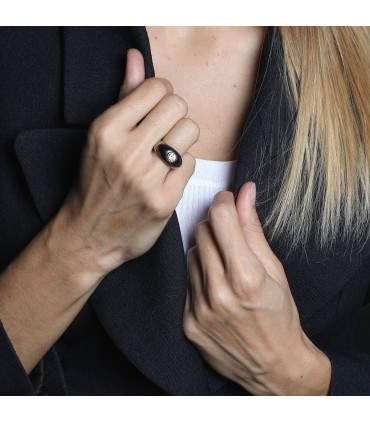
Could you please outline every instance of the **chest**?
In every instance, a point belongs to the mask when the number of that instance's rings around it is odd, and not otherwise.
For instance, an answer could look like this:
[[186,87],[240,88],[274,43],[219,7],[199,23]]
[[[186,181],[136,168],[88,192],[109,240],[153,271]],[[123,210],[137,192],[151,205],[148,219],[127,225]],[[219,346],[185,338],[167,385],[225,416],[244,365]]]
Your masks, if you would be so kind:
[[196,157],[208,160],[228,161],[236,159],[237,153],[238,141],[241,135],[254,92],[263,38],[263,32],[258,33],[258,37],[252,40],[244,34],[235,35],[234,39],[219,41],[212,36],[208,39],[194,40],[186,45],[164,38],[157,27],[147,27],[151,48],[153,63],[156,76],[168,79],[174,87],[174,92],[182,97],[188,104],[188,115],[200,126],[200,139],[188,151]]

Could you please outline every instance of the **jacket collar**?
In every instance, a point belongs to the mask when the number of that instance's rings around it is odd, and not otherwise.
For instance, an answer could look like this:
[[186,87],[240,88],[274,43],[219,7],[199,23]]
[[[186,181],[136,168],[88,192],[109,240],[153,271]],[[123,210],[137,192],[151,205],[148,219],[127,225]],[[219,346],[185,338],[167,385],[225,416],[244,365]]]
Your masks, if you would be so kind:
[[[175,211],[157,242],[146,254],[121,266],[109,274],[92,295],[91,300],[100,321],[119,350],[146,376],[167,392],[180,395],[208,394],[216,390],[227,381],[211,370],[203,361],[195,348],[186,340],[182,330],[182,317],[185,300],[187,279],[186,262],[177,215]],[[36,206],[45,223],[57,212],[77,172],[79,155],[86,136],[86,128],[94,118],[115,101],[124,73],[125,51],[131,47],[139,48],[144,54],[147,77],[154,75],[149,43],[145,28],[71,28],[64,29],[64,117],[71,129],[49,129],[23,132],[16,140],[15,149]],[[281,43],[278,31],[272,27],[268,32],[262,55],[257,90],[239,145],[233,189],[235,199],[243,183],[251,179],[257,183],[258,193],[257,211],[263,224],[271,207],[274,194],[280,183],[279,172],[288,149],[294,122],[294,111],[290,108],[283,88],[281,68]],[[339,241],[332,255],[323,258],[311,243],[286,257],[284,249],[276,244],[273,249],[283,263],[303,324],[341,289],[361,263],[361,255],[351,257]],[[266,181],[271,172],[277,177],[274,187],[267,186]]]
[[89,125],[93,119],[103,112],[108,106],[116,102],[119,90],[124,76],[126,53],[129,48],[136,48],[141,51],[145,59],[145,66],[146,78],[154,76],[154,72],[150,49],[149,41],[145,27],[64,27],[63,31],[64,47],[64,118],[66,123],[70,125]]

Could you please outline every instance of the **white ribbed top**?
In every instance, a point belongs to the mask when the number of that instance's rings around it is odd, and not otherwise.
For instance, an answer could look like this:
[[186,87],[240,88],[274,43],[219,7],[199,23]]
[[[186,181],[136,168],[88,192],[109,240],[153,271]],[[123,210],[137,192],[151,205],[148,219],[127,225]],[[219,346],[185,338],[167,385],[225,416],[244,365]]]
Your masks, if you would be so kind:
[[195,243],[194,233],[196,225],[199,221],[207,219],[208,210],[216,193],[226,190],[231,190],[235,170],[236,160],[230,161],[213,161],[196,158],[196,166],[194,174],[191,177],[185,189],[182,197],[176,208],[176,212],[178,217],[184,248],[185,254]]

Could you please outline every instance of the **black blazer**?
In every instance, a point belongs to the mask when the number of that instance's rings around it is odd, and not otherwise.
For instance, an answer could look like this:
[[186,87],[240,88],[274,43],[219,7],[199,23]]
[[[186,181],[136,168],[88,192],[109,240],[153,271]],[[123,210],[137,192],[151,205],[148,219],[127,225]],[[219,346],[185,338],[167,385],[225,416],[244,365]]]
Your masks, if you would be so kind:
[[[139,48],[144,54],[147,78],[154,75],[149,43],[145,28],[76,28],[0,28],[0,265],[2,270],[22,250],[58,210],[77,172],[80,152],[88,127],[92,120],[116,100],[124,74],[126,50],[131,47]],[[0,393],[20,395],[48,394],[95,395],[137,394],[224,395],[249,395],[242,388],[218,375],[203,361],[195,348],[184,336],[182,329],[182,317],[186,291],[186,263],[177,216],[175,211],[157,242],[146,254],[119,267],[105,278],[75,320],[45,357],[30,378],[26,375],[3,329],[0,325]],[[334,368],[330,394],[370,394],[370,354],[354,350],[354,338],[359,316],[370,280],[370,244],[360,250],[337,239],[331,251],[324,254],[314,247],[315,228],[308,244],[291,251],[282,240],[273,242],[272,248],[283,263],[300,316],[303,329],[313,342],[328,355]],[[281,65],[281,42],[279,32],[272,27],[268,32],[263,51],[258,83],[252,107],[246,119],[245,130],[240,142],[233,188],[235,199],[242,184],[250,179],[257,183],[257,207],[261,222],[265,221],[280,183],[292,135],[295,113],[288,105],[282,82]],[[273,183],[266,184],[267,175],[274,176]]]

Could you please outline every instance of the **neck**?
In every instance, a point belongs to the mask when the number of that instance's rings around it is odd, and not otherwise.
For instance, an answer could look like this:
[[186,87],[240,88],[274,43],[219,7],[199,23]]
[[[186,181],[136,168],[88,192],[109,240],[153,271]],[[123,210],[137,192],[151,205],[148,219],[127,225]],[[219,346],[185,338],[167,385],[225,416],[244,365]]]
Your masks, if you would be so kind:
[[230,39],[240,39],[248,40],[248,44],[258,43],[261,37],[261,33],[266,29],[263,27],[243,27],[233,26],[229,27],[215,26],[162,26],[160,27],[147,27],[148,32],[152,35],[155,40],[160,40],[163,42],[170,43],[178,48],[185,48],[189,47],[194,48],[194,46],[212,48],[211,46],[230,45]]

